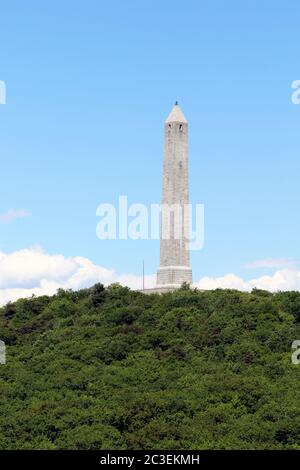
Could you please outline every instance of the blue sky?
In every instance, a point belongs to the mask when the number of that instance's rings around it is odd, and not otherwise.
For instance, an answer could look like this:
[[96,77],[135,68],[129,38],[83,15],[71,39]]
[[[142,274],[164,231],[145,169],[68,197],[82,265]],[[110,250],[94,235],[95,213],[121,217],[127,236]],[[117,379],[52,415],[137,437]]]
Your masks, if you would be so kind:
[[295,0],[284,3],[280,1],[183,1],[88,0],[84,2],[71,0],[45,2],[12,0],[1,4],[0,55],[0,77],[7,85],[7,104],[0,107],[0,147],[1,165],[0,214],[12,209],[27,209],[32,215],[0,225],[0,251],[6,254],[38,245],[51,255],[58,254],[68,257],[84,256],[96,264],[123,273],[140,274],[142,258],[148,274],[156,272],[159,260],[159,243],[155,241],[101,241],[96,238],[96,208],[102,202],[117,202],[119,194],[127,194],[130,203],[160,202],[163,147],[163,123],[176,99],[190,122],[190,186],[191,202],[205,203],[205,244],[202,251],[191,253],[195,281],[203,276],[218,277],[231,272],[246,279],[272,272],[269,268],[244,268],[259,259],[299,259],[299,211],[300,189],[299,185],[300,107],[291,103],[291,82],[300,78],[299,61],[299,32],[300,4]]

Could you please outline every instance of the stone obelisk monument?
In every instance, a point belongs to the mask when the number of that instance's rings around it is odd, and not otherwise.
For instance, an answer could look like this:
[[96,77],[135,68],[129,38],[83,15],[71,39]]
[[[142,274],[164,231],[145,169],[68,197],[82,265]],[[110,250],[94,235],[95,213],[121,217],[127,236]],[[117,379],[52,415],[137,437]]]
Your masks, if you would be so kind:
[[192,284],[192,271],[190,267],[189,251],[188,246],[189,224],[189,213],[187,205],[189,201],[188,155],[188,123],[177,102],[176,102],[164,125],[164,154],[163,177],[162,212],[161,228],[160,251],[160,265],[157,274],[157,287],[168,288],[178,288],[184,283]]

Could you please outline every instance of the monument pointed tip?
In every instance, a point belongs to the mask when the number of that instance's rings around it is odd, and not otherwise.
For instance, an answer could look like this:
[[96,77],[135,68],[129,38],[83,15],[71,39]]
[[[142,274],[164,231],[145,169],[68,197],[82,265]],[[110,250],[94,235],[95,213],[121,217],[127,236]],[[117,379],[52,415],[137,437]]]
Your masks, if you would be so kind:
[[178,101],[176,101],[174,106],[165,122],[167,123],[174,122],[187,123],[187,119],[185,117],[180,107],[179,106]]

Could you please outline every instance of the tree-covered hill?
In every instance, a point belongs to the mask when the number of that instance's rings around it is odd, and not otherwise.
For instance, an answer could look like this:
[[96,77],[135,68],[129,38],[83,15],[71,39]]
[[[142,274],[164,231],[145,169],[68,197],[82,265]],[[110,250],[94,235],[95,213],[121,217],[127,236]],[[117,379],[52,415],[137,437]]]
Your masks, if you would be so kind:
[[60,291],[53,297],[41,297],[17,301],[0,309],[0,338],[7,344],[7,364],[0,367],[0,449],[275,449],[300,449],[300,366],[291,364],[291,343],[300,337],[300,293],[294,292],[272,294],[257,290],[247,294],[231,290],[197,292],[183,288],[173,293],[161,295],[147,295],[114,285],[106,289],[97,284],[91,289],[76,292]]

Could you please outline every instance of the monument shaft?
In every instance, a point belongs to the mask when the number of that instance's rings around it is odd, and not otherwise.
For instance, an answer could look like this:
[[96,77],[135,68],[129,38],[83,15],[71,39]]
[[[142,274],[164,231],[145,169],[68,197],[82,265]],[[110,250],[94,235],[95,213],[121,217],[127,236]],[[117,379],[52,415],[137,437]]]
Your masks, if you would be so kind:
[[188,243],[189,231],[189,206],[188,149],[188,123],[177,103],[176,103],[170,114],[165,122],[164,129],[164,154],[163,177],[162,212],[160,250],[160,266],[157,273],[157,285],[162,286],[179,287],[185,282],[191,285],[192,281],[192,272],[190,266]]

